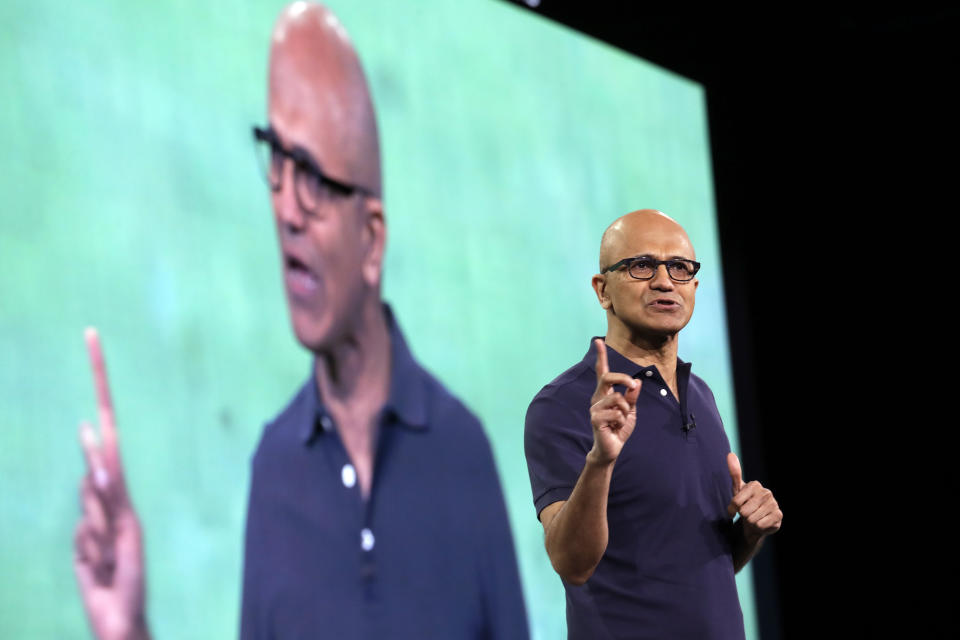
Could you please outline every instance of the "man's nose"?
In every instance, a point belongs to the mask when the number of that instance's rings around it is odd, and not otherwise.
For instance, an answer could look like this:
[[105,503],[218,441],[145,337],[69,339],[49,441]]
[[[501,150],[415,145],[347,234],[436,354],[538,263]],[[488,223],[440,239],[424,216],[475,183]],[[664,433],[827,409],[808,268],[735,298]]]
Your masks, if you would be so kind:
[[279,187],[273,194],[273,205],[275,214],[279,222],[290,231],[295,232],[302,230],[306,224],[306,217],[300,206],[296,193],[296,187],[294,181],[294,163],[288,159],[284,159],[281,172]]
[[656,269],[653,277],[650,282],[650,287],[662,290],[672,290],[674,287],[674,282],[669,276],[666,264],[659,264]]

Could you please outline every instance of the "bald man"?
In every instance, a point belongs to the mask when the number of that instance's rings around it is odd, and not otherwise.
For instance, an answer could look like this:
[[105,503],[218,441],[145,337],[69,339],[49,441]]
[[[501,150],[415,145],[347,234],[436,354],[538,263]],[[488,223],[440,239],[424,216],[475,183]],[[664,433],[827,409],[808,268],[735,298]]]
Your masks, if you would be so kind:
[[[275,218],[288,311],[297,340],[314,356],[308,378],[284,410],[267,425],[253,460],[246,533],[241,622],[241,638],[527,638],[526,617],[509,525],[490,447],[478,420],[413,358],[392,313],[380,296],[386,234],[377,129],[372,102],[360,62],[340,21],[322,5],[297,2],[280,11],[269,50],[269,125],[253,129],[262,153]],[[93,627],[99,638],[147,636],[139,524],[125,490],[110,492],[123,483],[110,412],[101,446],[85,431],[82,437],[91,470],[82,490],[87,508],[77,536],[78,577]],[[90,346],[102,407],[110,407],[99,343],[94,335]]]
[[783,516],[772,494],[757,482],[744,483],[737,458],[731,451],[711,390],[678,356],[678,338],[693,313],[699,266],[689,238],[681,226],[660,211],[638,210],[615,220],[602,235],[599,272],[591,282],[608,322],[606,338],[594,338],[584,358],[547,385],[533,399],[526,416],[525,450],[537,514],[544,528],[546,550],[566,589],[568,637],[572,639],[643,638],[744,638],[744,626],[733,575],[755,554],[765,536],[778,530]]

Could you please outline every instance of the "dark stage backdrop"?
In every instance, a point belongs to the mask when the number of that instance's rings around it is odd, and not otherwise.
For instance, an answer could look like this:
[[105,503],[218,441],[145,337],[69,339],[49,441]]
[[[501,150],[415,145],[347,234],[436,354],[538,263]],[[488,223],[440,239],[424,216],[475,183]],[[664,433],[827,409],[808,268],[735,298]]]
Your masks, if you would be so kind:
[[[105,345],[131,490],[146,527],[150,617],[157,637],[231,637],[237,630],[248,463],[264,423],[281,408],[306,375],[311,362],[288,328],[269,200],[253,151],[249,125],[264,122],[268,41],[279,2],[70,3],[14,0],[0,6],[0,77],[5,78],[0,113],[5,149],[0,165],[4,209],[0,217],[0,444],[0,637],[63,638],[86,633],[70,565],[82,465],[76,423],[96,414],[82,334],[87,325],[99,326]],[[523,456],[523,421],[527,404],[540,387],[584,355],[590,336],[604,333],[606,320],[590,289],[601,231],[615,216],[640,207],[661,208],[687,227],[702,263],[696,315],[681,339],[680,353],[713,388],[733,448],[738,445],[703,88],[696,83],[504,3],[487,0],[416,2],[330,0],[360,51],[370,80],[381,128],[389,241],[384,291],[418,357],[480,416],[492,441],[509,508],[534,639],[564,637],[564,595],[543,548]],[[749,568],[737,577],[749,637],[757,637]]]

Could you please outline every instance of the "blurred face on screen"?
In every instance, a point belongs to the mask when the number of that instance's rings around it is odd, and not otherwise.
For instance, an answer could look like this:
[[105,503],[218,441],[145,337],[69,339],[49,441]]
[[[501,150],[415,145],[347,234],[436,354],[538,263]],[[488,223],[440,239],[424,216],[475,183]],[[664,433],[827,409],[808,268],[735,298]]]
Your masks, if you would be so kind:
[[378,301],[383,235],[378,140],[372,105],[359,61],[339,20],[320,5],[297,2],[281,11],[272,38],[269,73],[269,123],[274,150],[270,164],[273,208],[281,253],[286,297],[294,331],[300,343],[314,352],[324,351],[349,332],[351,322],[373,295]]
[[[644,280],[631,277],[626,266],[603,274],[598,293],[601,303],[607,309],[611,323],[620,323],[629,334],[664,336],[676,334],[689,322],[693,312],[698,281],[695,277],[687,282],[679,282],[668,275],[666,264],[657,266],[652,278]],[[695,253],[686,233],[680,225],[662,213],[652,210],[639,210],[621,217],[608,228],[601,244],[601,269],[628,258],[643,257],[656,260],[682,259],[695,260]]]

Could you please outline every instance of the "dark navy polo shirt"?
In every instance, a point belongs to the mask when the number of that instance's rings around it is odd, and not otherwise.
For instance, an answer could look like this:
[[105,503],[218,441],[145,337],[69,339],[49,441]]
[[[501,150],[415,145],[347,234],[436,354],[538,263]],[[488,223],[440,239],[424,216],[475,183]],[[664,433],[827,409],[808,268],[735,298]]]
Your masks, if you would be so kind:
[[317,638],[423,639],[528,638],[527,621],[508,519],[490,447],[478,420],[413,358],[389,309],[385,309],[391,334],[391,372],[389,398],[380,415],[372,487],[368,500],[362,499],[360,486],[332,419],[318,394],[315,378],[312,374],[284,411],[266,427],[253,460],[246,535],[241,631],[242,639]]
[[[655,366],[641,367],[607,346],[609,370],[628,374],[643,381],[637,404],[637,424],[614,466],[609,494],[607,514],[609,537],[607,548],[592,577],[582,587],[565,583],[569,639],[643,638],[742,639],[745,631],[735,583],[730,541],[731,527],[726,508],[733,494],[725,456],[731,450],[711,391],[700,378],[690,373],[690,364],[678,360],[679,401],[674,397]],[[569,499],[594,441],[588,408],[596,386],[595,351],[592,341],[585,358],[543,388],[534,398],[526,415],[525,450],[537,514],[550,503]]]

